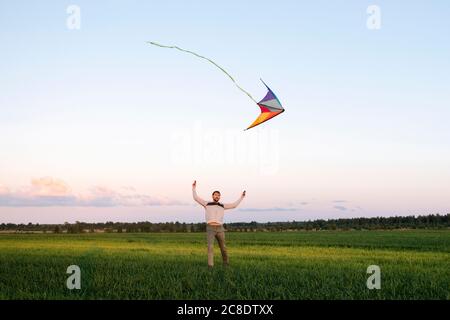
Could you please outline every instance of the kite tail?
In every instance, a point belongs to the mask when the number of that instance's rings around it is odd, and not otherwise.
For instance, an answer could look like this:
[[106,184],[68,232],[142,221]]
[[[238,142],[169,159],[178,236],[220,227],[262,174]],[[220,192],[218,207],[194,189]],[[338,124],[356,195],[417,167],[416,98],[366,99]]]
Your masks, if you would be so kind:
[[252,97],[250,93],[243,89],[227,71],[210,59],[206,57],[200,55],[194,52],[187,50],[181,48],[177,46],[168,46],[159,44],[154,42],[148,41],[149,44],[164,48],[176,49],[180,51],[188,53],[200,58],[207,60],[219,69],[229,77],[233,82],[237,88],[247,95],[250,99],[256,103],[258,102]]

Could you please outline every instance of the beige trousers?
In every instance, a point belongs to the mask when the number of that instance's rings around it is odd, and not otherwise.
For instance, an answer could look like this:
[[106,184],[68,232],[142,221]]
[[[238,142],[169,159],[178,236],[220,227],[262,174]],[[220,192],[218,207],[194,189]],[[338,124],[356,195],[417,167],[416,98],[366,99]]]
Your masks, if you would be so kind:
[[225,240],[225,230],[223,226],[215,226],[207,225],[206,231],[207,231],[208,256],[208,266],[212,267],[214,264],[214,255],[213,251],[214,243],[214,239],[217,239],[221,252],[224,266],[227,266],[229,262]]

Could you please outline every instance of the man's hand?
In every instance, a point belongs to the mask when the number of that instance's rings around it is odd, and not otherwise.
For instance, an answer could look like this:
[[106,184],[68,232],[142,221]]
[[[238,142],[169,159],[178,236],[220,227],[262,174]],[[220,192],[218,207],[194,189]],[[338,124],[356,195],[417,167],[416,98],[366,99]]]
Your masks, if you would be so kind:
[[196,180],[195,180],[192,185],[193,188],[196,188]]
[[242,197],[245,197],[246,195],[246,191],[244,190],[242,194]]

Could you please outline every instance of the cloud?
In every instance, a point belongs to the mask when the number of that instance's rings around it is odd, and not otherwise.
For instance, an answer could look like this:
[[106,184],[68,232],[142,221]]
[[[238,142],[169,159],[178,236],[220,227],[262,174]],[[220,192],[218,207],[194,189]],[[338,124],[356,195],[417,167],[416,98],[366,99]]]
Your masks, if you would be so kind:
[[1,184],[0,185],[0,195],[5,193],[9,192],[9,189],[5,186]]
[[272,207],[270,208],[242,208],[237,210],[241,211],[258,212],[276,211],[280,212],[281,211],[296,211],[299,209],[297,208],[290,208],[276,207]]
[[347,208],[343,206],[334,206],[334,208],[338,210],[345,211],[347,210]]
[[125,187],[118,191],[102,186],[97,186],[92,188],[91,189],[89,195],[84,198],[80,198],[81,202],[88,203],[94,206],[151,206],[174,205],[187,205],[180,201],[172,200],[166,197],[158,196],[153,196],[137,193],[135,189],[131,187]]
[[334,200],[333,203],[345,203],[349,201],[346,200]]
[[42,178],[32,179],[31,184],[30,193],[37,196],[61,196],[63,197],[69,195],[71,192],[70,188],[65,182],[61,180],[48,177],[44,177]]
[[297,202],[289,201],[285,203],[287,204],[286,205],[290,207],[294,207],[298,205],[303,206],[310,204],[310,202],[305,201]]
[[185,203],[160,196],[153,196],[139,193],[132,187],[126,187],[116,190],[102,186],[97,186],[90,188],[88,192],[83,194],[75,193],[72,190],[64,181],[45,176],[44,178],[32,179],[30,185],[16,190],[12,190],[0,184],[0,206],[9,207],[39,207],[62,206],[73,207],[71,206],[88,207],[106,207],[129,206],[156,206],[187,205]]

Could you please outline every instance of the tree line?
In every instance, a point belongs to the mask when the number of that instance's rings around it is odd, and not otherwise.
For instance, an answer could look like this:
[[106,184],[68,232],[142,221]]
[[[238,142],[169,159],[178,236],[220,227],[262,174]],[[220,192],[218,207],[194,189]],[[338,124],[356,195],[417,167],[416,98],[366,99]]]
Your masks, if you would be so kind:
[[[401,229],[446,229],[450,228],[450,215],[430,214],[432,215],[406,216],[359,218],[320,220],[276,222],[239,222],[223,224],[227,231],[242,232],[269,231],[293,231],[308,230],[312,231],[327,230],[378,230]],[[167,222],[160,223],[144,222],[137,222],[133,223],[121,222],[89,223],[78,221],[74,223],[54,224],[40,224],[36,223],[20,224],[4,223],[0,224],[0,232],[33,232],[56,233],[88,233],[103,232],[110,233],[115,232],[119,233],[160,232],[206,232],[206,223],[193,223]]]

